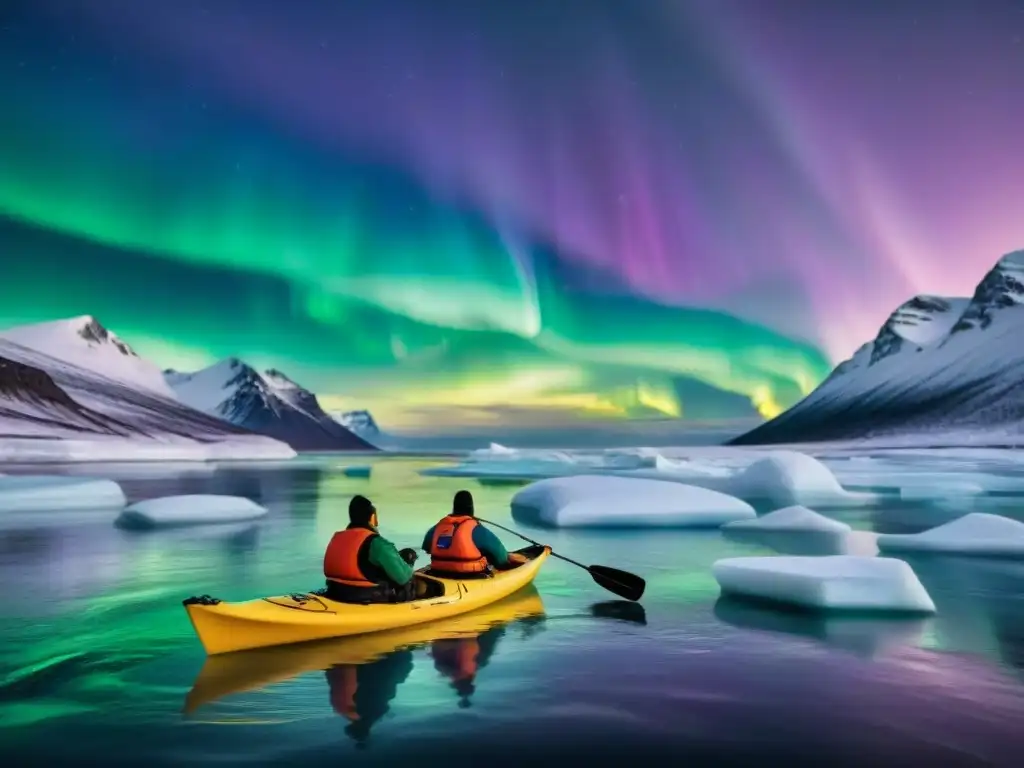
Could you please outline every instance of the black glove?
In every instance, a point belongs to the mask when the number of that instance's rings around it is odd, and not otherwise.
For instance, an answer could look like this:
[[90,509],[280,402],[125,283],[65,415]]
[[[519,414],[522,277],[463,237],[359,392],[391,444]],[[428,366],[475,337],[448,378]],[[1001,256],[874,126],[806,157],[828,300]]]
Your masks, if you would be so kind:
[[410,566],[414,564],[418,556],[418,554],[416,550],[412,548],[405,548],[399,551],[399,554],[406,563]]

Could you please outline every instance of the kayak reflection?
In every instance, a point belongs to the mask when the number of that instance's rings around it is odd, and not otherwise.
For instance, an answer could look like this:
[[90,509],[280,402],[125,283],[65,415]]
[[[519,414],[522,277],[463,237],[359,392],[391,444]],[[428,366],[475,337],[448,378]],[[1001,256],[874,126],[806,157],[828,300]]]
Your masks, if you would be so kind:
[[374,724],[388,712],[400,685],[407,679],[414,665],[414,650],[429,645],[435,668],[450,679],[464,707],[474,691],[476,674],[490,661],[498,641],[512,623],[523,624],[524,634],[533,632],[544,619],[544,605],[536,588],[530,585],[508,598],[478,610],[452,618],[391,631],[378,632],[335,640],[208,656],[184,703],[185,715],[230,695],[256,690],[322,669],[329,687],[330,704],[334,712],[348,720],[345,732],[358,743],[365,742]]

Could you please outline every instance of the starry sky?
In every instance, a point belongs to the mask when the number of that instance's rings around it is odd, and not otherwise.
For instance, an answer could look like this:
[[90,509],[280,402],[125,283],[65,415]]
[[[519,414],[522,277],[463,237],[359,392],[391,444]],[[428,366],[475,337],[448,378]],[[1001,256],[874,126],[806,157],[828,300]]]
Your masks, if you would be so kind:
[[278,367],[318,393],[328,408],[369,407],[384,425],[428,429],[441,422],[490,423],[668,416],[701,421],[773,414],[796,401],[875,331],[894,307],[917,292],[966,295],[1001,253],[1024,246],[1024,7],[1020,0],[637,0],[295,0],[178,0],[4,0],[0,13],[0,326],[91,313],[160,365],[189,370],[234,354],[256,365]]

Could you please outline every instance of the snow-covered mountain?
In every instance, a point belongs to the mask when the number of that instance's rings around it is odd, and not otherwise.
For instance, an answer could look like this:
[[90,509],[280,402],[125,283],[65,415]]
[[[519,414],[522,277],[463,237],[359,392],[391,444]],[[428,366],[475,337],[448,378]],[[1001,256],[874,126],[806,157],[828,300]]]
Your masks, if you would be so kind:
[[[159,393],[149,382],[131,381],[133,371],[145,373],[149,364],[132,354],[123,354],[137,361],[109,372],[106,364],[120,359],[96,346],[116,338],[90,317],[87,322],[63,321],[11,329],[0,337],[0,460],[30,461],[113,460],[181,460],[290,458],[296,453],[286,444],[221,421]],[[62,358],[22,345],[39,339]],[[87,329],[95,338],[79,337],[85,350],[76,349],[76,333]]]
[[380,435],[380,430],[378,425],[369,411],[365,410],[354,410],[331,415],[333,418],[354,433],[367,438],[372,438]]
[[108,330],[92,316],[86,315],[72,318],[19,326],[0,332],[0,338],[133,387],[150,391],[172,399],[174,394],[164,381],[158,366],[138,356],[130,346]]
[[327,415],[320,406],[315,395],[297,384],[279,371],[271,369],[261,373],[241,360],[229,358],[194,373],[182,373],[170,370],[164,372],[164,380],[182,402],[233,424],[286,442],[297,451],[376,450],[373,446]]
[[973,443],[998,444],[1016,443],[1024,437],[1024,249],[1006,254],[980,282],[971,298],[914,297],[896,310],[885,323],[874,340],[860,347],[850,359],[840,364],[814,392],[781,415],[734,440],[732,444],[754,444],[871,438],[886,439],[902,434],[931,435],[932,442],[947,439],[950,434],[968,435]]
[[78,437],[84,434],[101,434],[127,436],[139,432],[131,427],[83,406],[71,398],[44,370],[0,356],[0,428],[6,437]]

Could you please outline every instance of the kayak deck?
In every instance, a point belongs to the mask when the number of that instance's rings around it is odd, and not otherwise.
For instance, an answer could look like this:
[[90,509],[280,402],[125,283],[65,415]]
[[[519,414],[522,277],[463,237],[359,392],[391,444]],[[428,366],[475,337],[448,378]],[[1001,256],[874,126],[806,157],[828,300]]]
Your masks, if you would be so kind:
[[459,615],[493,603],[512,594],[533,581],[551,551],[548,547],[532,546],[518,551],[528,558],[527,562],[512,569],[496,571],[487,576],[458,579],[433,575],[426,569],[417,570],[415,577],[426,582],[427,596],[415,600],[393,603],[344,603],[328,599],[321,591],[268,597],[250,601],[231,603],[207,596],[193,597],[183,602],[193,627],[208,655],[213,655],[248,649],[348,636],[399,628]]

